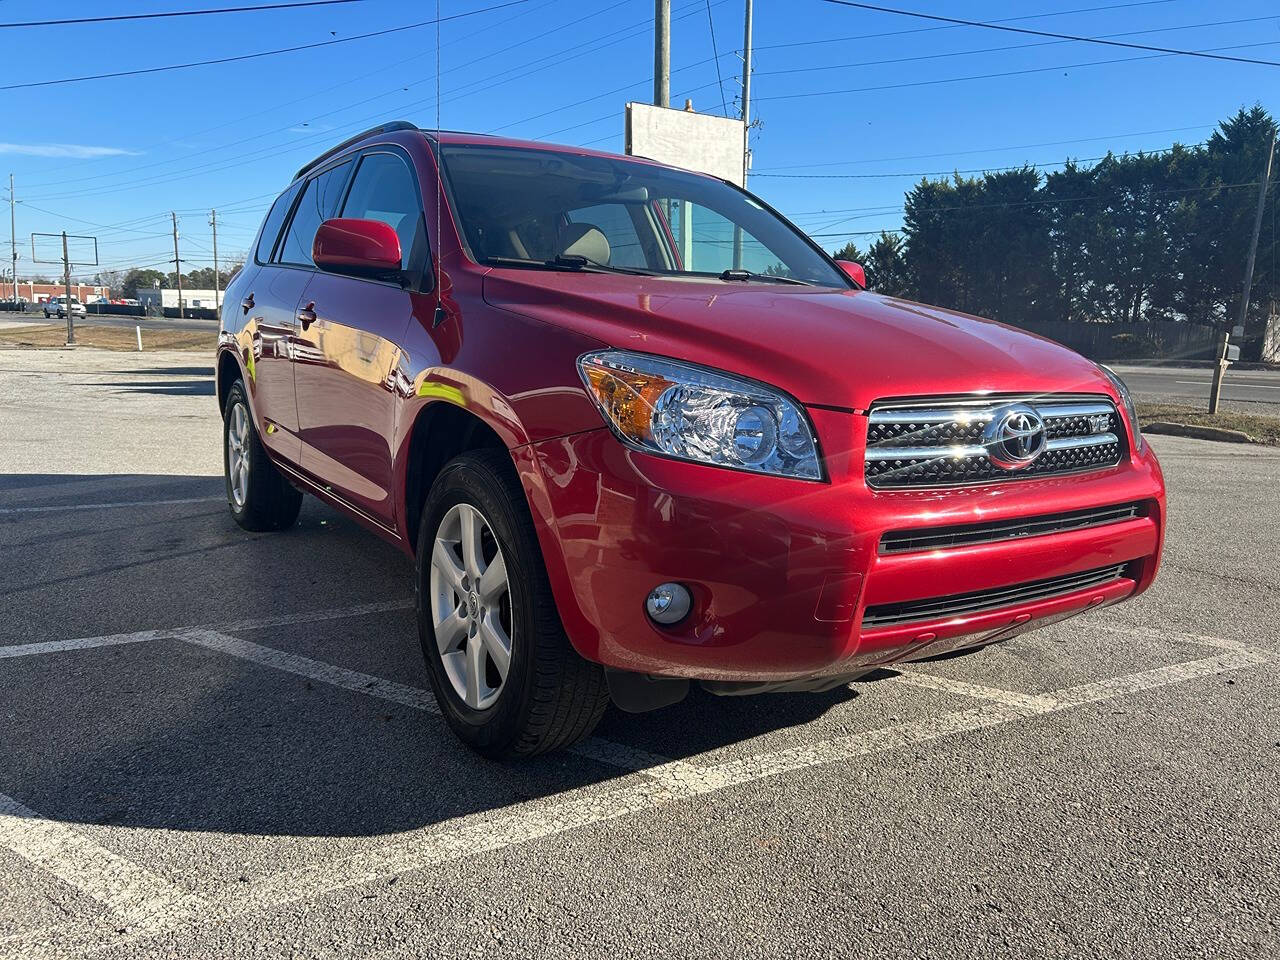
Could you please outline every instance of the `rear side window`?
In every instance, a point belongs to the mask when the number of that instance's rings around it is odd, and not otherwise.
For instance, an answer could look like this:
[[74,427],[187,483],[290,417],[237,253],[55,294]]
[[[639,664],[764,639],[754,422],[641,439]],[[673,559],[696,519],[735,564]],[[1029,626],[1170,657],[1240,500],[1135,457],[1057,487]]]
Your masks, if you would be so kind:
[[291,187],[278,197],[272,206],[265,220],[259,240],[256,252],[256,258],[259,263],[265,263],[269,262],[285,217],[297,192],[297,185]]
[[388,224],[396,231],[400,241],[403,269],[408,269],[412,259],[413,250],[421,232],[422,221],[421,206],[413,173],[400,156],[388,153],[367,154],[359,165],[342,212],[343,217],[375,220]]
[[345,182],[353,164],[349,161],[323,172],[309,181],[297,207],[278,256],[279,262],[308,266],[315,266],[311,255],[314,238],[320,224],[325,220],[335,216]]

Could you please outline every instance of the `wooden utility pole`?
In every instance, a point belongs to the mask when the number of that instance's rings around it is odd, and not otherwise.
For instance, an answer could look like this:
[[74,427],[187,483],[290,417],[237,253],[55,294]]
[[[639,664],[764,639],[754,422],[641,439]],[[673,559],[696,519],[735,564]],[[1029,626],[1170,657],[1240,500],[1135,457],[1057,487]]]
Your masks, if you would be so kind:
[[216,209],[212,209],[210,216],[210,224],[212,228],[213,267],[214,279],[215,301],[215,313],[219,312],[220,288],[220,284],[217,245],[217,232]]
[[[1275,153],[1276,137],[1273,133],[1259,190],[1251,240],[1247,259],[1236,327],[1243,338],[1250,300],[1256,256],[1266,199]],[[1222,384],[1226,370],[1230,363],[1229,335],[1224,333],[1220,342],[1218,360],[1212,378],[1208,412],[1215,415],[1218,411]]]
[[670,107],[670,19],[671,5],[670,0],[655,0],[655,55],[654,78],[654,104],[661,107]]
[[71,281],[67,234],[63,231],[61,235],[62,243],[62,252],[64,271],[65,298],[67,330],[66,344],[70,346],[75,344],[71,290]]
[[12,172],[9,176],[11,221],[11,248],[12,264],[13,298],[16,307],[18,299],[18,287],[17,270],[18,254],[16,244],[15,211],[14,178]]
[[[173,227],[174,258],[176,283],[178,298],[178,310],[180,319],[184,317],[181,269],[181,262],[179,257],[177,221],[176,212],[171,211]],[[163,317],[163,297],[161,303],[161,317]]]

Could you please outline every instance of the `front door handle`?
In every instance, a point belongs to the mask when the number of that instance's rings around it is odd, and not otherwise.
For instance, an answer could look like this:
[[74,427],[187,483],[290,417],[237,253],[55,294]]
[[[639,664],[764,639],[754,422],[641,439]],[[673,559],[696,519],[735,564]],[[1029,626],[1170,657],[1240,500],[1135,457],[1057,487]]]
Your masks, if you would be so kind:
[[315,322],[317,318],[314,308],[314,302],[311,302],[305,307],[299,310],[296,315],[304,331],[309,327],[311,323]]
[[241,305],[243,313],[246,314],[254,307],[254,296],[251,291],[246,298],[242,299]]

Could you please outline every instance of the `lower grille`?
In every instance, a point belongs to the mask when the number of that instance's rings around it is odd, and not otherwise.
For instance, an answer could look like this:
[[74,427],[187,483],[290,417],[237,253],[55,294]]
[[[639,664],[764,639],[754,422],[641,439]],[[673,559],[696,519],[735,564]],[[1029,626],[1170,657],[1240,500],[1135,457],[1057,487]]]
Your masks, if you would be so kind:
[[1138,515],[1140,507],[1137,503],[1127,504],[1000,521],[887,532],[882,536],[879,547],[880,554],[899,554],[989,543],[1064,532],[1116,523],[1132,519]]
[[864,628],[892,626],[959,617],[1067,594],[1111,583],[1124,575],[1125,565],[1120,564],[1084,572],[994,589],[900,603],[871,606],[866,609],[862,623]]

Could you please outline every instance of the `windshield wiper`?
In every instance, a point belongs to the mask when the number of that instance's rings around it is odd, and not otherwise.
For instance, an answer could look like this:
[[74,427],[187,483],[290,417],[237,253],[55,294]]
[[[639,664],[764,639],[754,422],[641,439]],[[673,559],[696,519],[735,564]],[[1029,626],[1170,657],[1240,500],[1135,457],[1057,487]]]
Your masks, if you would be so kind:
[[738,281],[745,282],[750,281],[811,286],[810,282],[791,277],[776,275],[755,273],[747,269],[725,269],[719,276],[720,279],[726,281]]
[[656,272],[637,268],[632,268],[600,263],[581,255],[569,254],[560,254],[548,262],[552,265],[577,270],[591,270],[632,275],[647,276],[656,276]]
[[486,257],[485,262],[493,265],[512,266],[580,272],[611,273],[644,276],[658,276],[656,272],[635,268],[630,268],[598,263],[583,256],[562,254],[550,260],[531,259],[512,257],[494,256]]

